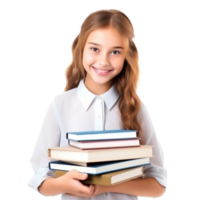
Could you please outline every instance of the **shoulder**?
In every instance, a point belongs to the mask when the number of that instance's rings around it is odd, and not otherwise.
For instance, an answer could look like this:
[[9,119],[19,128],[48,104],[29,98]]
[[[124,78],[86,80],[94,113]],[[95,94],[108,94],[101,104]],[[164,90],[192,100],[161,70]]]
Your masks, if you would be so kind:
[[60,94],[54,97],[53,102],[54,105],[62,105],[68,103],[66,104],[70,103],[70,102],[75,100],[77,96],[76,94],[77,92],[77,88],[73,88],[75,89],[72,89],[62,93],[63,94]]
[[76,95],[77,88],[75,88],[70,90],[69,90],[65,92],[59,93],[54,95],[48,103],[47,106],[47,108],[50,108],[56,110],[59,108],[62,109],[64,105],[65,107],[66,105],[70,106],[71,102],[76,100],[78,98],[74,98],[78,95]]

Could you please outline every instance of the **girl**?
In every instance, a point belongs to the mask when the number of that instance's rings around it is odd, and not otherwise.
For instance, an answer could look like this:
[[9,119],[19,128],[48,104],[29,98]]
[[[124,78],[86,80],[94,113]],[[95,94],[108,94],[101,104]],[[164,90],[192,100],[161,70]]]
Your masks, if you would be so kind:
[[[139,75],[138,60],[138,53],[135,45],[132,39],[134,35],[132,24],[126,15],[119,11],[115,10],[103,10],[93,13],[87,17],[82,26],[80,33],[74,41],[72,46],[73,60],[66,73],[67,83],[64,93],[55,97],[48,110],[34,151],[32,156],[31,161],[35,174],[29,182],[29,186],[46,196],[62,194],[62,200],[94,199],[121,200],[137,199],[137,196],[156,197],[160,196],[164,193],[166,185],[166,171],[163,166],[163,156],[161,148],[156,137],[152,123],[146,108],[137,95],[136,90]],[[66,138],[66,132],[79,131],[102,130],[108,130],[111,129],[136,129],[139,137],[141,137],[141,144],[154,146],[154,156],[151,160],[151,165],[145,168],[145,177],[128,181],[114,186],[84,185],[79,181],[86,179],[87,175],[73,170],[63,176],[58,178],[54,178],[54,172],[48,169],[48,163],[50,160],[47,156],[47,149],[51,147],[68,145]]]

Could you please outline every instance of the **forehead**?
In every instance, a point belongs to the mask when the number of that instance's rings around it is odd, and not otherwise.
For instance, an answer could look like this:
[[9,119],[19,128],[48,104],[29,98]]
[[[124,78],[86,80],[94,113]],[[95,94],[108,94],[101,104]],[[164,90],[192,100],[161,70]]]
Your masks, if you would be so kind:
[[91,32],[88,37],[86,43],[87,44],[89,42],[96,43],[104,47],[107,47],[120,46],[124,47],[125,43],[125,39],[116,29],[112,28],[107,28],[103,29],[97,29]]

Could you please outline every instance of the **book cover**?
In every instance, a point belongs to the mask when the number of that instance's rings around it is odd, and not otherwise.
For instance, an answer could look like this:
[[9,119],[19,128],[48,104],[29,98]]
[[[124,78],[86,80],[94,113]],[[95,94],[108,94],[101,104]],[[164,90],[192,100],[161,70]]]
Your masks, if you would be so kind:
[[142,158],[138,159],[126,160],[110,162],[91,163],[88,164],[88,166],[82,166],[64,162],[60,161],[53,161],[49,162],[49,168],[53,170],[56,170],[69,171],[74,169],[80,172],[89,174],[94,175],[106,173],[119,170],[136,167],[142,167],[140,166],[150,165],[150,158]]
[[[143,167],[138,167],[140,168],[134,168],[122,170],[117,171],[100,175],[88,175],[88,177],[86,180],[80,181],[84,184],[89,184],[104,185],[109,186],[117,184],[133,179],[137,178],[142,177],[144,176],[143,171]],[[68,172],[64,171],[57,171],[56,169],[55,173],[55,177],[57,178],[64,175],[64,174]]]
[[75,141],[82,141],[99,140],[104,140],[121,139],[128,139],[137,138],[137,131],[135,130],[105,130],[103,131],[93,131],[75,132],[67,132],[66,135],[67,139]]

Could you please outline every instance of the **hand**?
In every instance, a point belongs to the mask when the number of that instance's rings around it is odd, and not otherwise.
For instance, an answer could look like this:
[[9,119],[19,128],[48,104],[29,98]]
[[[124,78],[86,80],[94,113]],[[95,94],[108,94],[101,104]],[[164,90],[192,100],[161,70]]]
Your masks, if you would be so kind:
[[[90,197],[103,193],[108,192],[107,188],[112,186],[95,185],[91,185],[88,187],[92,187],[93,186],[94,187],[93,192]],[[77,195],[69,194],[71,193],[66,193],[67,195],[71,196],[75,196]]]
[[103,193],[108,192],[109,191],[109,187],[113,187],[112,186],[108,186],[98,185],[94,185],[94,189],[93,196]]
[[[88,187],[91,192],[89,193],[91,194],[84,196],[86,195],[81,193],[77,195],[69,193],[64,193],[70,196],[76,196],[85,197],[89,197],[89,198],[93,196],[94,192],[94,185],[89,185]],[[87,187],[87,186],[86,185],[86,187]]]
[[94,185],[92,185],[86,186],[81,183],[80,180],[85,180],[88,176],[87,174],[79,173],[79,172],[75,170],[72,170],[70,171],[64,175],[58,178],[57,178],[59,186],[61,187],[63,191],[62,193],[65,193],[71,196],[91,197],[92,197],[94,190]]

